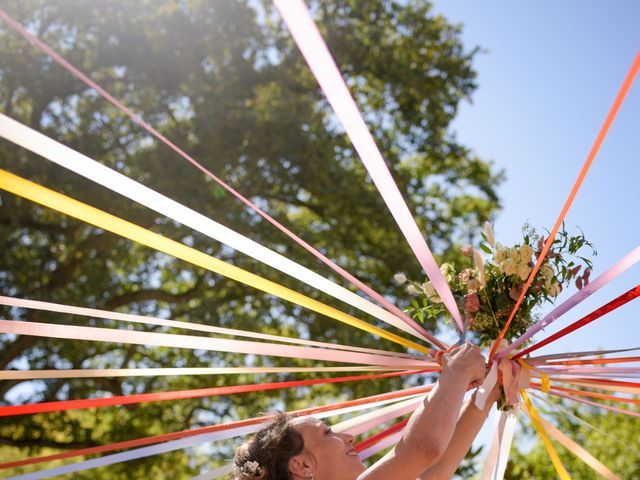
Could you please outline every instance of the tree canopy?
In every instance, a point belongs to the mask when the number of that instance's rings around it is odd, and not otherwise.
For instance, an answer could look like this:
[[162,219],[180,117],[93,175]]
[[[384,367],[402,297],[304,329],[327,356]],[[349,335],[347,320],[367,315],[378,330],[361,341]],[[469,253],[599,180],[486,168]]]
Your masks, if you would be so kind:
[[[628,416],[566,401],[555,401],[561,408],[546,408],[540,412],[544,418],[552,422],[564,433],[581,446],[621,478],[638,478],[640,474],[640,451],[638,443],[637,421],[631,421]],[[521,442],[529,448],[524,448],[517,442],[511,452],[510,459],[504,479],[514,480],[525,478],[553,478],[557,476],[541,439],[537,437],[536,443]],[[554,446],[564,466],[575,480],[584,480],[598,478],[594,470],[562,446],[554,442]],[[533,433],[530,429],[524,431],[525,435]],[[637,407],[630,406],[631,410],[638,411]]]
[[[419,267],[321,93],[313,77],[269,2],[213,0],[76,0],[70,1],[8,0],[2,8],[216,174],[349,271],[384,295],[402,297],[391,276],[400,270],[418,279]],[[427,2],[337,0],[309,5],[426,239],[440,258],[457,259],[453,244],[468,237],[500,207],[496,191],[503,174],[457,141],[450,127],[460,102],[470,97],[476,85],[472,64],[477,49],[462,46],[459,27],[434,14]],[[0,293],[4,295],[156,316],[391,350],[403,348],[142,246],[0,191]],[[3,113],[340,283],[333,273],[204,176],[8,28],[0,24],[0,107]],[[402,379],[381,380],[261,393],[12,417],[0,421],[0,443],[12,459],[108,443],[252,416],[275,407],[295,408],[325,403],[328,399],[359,397],[400,387]],[[186,350],[1,335],[0,365],[3,369],[122,368],[173,366],[316,365],[310,362]],[[0,142],[0,167],[371,321],[377,322],[236,252],[5,141]],[[4,405],[273,381],[301,375],[210,376],[114,378],[0,382]],[[180,451],[101,469],[99,478],[145,478],[151,475],[185,478],[228,457],[231,446],[215,446],[207,451]],[[120,328],[119,322],[73,317],[32,310],[2,308],[3,318]],[[178,329],[138,326],[141,330],[177,333]],[[74,474],[73,479],[95,478],[95,472]]]

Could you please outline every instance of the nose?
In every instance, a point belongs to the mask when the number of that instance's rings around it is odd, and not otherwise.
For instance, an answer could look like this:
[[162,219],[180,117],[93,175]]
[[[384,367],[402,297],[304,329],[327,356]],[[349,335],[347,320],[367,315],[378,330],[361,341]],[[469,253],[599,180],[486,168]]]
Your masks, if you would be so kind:
[[341,435],[346,444],[353,445],[354,443],[355,437],[352,435],[348,433],[342,433]]

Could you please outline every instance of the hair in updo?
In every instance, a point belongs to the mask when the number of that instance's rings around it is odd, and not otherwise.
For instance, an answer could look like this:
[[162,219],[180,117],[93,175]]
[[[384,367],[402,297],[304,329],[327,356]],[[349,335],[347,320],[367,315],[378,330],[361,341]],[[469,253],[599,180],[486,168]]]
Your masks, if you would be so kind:
[[248,441],[243,444],[236,452],[234,458],[234,471],[232,475],[232,480],[293,480],[288,465],[291,458],[301,453],[304,445],[302,435],[292,426],[293,417],[279,411],[274,420],[262,428]]

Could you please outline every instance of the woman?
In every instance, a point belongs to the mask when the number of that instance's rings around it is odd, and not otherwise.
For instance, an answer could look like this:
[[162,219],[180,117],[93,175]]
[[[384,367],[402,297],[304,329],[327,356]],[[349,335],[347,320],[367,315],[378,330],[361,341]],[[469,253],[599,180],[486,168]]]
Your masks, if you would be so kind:
[[425,400],[412,415],[399,442],[392,451],[368,469],[360,460],[354,448],[354,436],[347,434],[334,432],[323,422],[312,417],[292,418],[282,414],[273,422],[262,429],[236,452],[234,480],[382,480],[449,479],[459,465],[484,421],[493,402],[497,400],[498,391],[496,387],[482,411],[475,407],[472,398],[463,405],[464,395],[470,385],[480,384],[485,376],[485,362],[477,346],[466,343],[442,355],[443,369],[437,384]]

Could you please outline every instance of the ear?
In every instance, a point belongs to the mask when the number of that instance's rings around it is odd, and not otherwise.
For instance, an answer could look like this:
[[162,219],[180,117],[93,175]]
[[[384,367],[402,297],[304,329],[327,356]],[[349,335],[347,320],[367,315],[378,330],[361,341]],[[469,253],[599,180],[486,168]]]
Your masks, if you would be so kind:
[[288,464],[289,470],[294,476],[304,478],[309,478],[313,477],[315,470],[315,463],[313,457],[309,453],[303,452],[297,455],[296,455],[289,460]]

